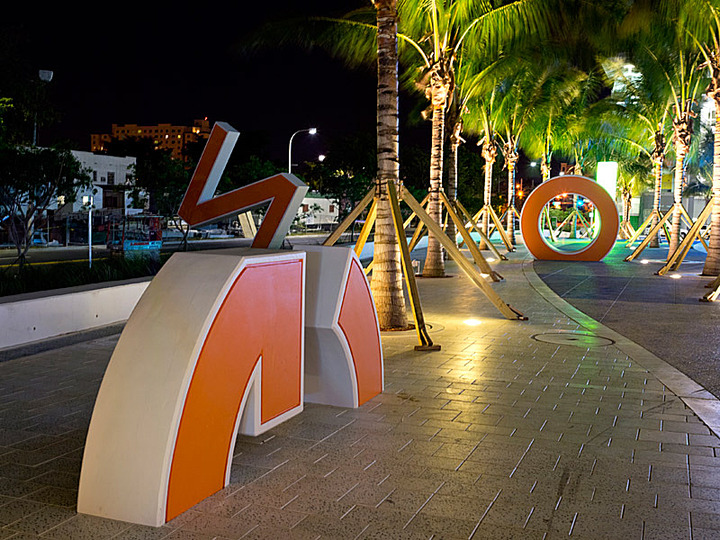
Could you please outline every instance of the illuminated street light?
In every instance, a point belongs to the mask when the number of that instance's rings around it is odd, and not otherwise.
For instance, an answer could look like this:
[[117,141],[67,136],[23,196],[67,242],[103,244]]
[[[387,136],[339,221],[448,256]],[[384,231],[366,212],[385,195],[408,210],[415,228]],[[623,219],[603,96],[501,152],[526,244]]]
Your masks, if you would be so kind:
[[89,267],[92,268],[92,210],[94,199],[92,195],[87,196],[83,196],[82,199],[83,205],[88,205],[88,255]]
[[326,156],[322,154],[321,153],[318,157],[318,161],[321,162],[323,162],[326,158]]
[[312,127],[312,128],[303,129],[299,130],[292,134],[289,141],[288,156],[288,173],[291,173],[292,165],[292,145],[293,139],[297,134],[305,132],[309,133],[310,135],[314,135],[318,132],[316,128]]

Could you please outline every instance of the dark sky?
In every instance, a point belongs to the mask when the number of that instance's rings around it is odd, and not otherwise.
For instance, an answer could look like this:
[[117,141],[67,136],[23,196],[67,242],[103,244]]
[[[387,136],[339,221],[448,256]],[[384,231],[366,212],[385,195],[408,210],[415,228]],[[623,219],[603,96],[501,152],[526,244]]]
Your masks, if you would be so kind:
[[[57,3],[45,9],[26,1],[5,22],[23,26],[29,45],[27,53],[39,69],[54,70],[54,77],[48,88],[53,104],[61,115],[61,123],[40,133],[40,145],[59,139],[71,140],[76,148],[88,150],[91,132],[109,132],[112,123],[151,124],[165,122],[190,125],[193,119],[207,116],[212,121],[227,121],[245,135],[267,131],[274,156],[286,155],[288,138],[295,130],[316,125],[320,135],[307,152],[322,152],[322,138],[375,129],[375,73],[370,70],[352,71],[318,51],[311,54],[298,50],[271,51],[255,56],[241,55],[238,45],[248,33],[269,20],[310,14],[336,15],[367,4],[369,0],[332,1],[328,0],[275,0],[249,3],[241,2],[198,2],[185,9],[182,4],[156,1],[94,4],[94,8],[77,7],[72,3]],[[298,140],[298,153],[311,143]]]

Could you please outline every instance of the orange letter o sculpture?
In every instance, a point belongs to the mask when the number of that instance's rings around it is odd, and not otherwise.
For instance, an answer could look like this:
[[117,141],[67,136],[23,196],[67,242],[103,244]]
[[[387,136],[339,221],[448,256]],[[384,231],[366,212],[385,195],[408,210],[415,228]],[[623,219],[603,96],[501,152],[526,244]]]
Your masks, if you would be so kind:
[[[533,190],[525,202],[521,215],[521,233],[526,247],[535,258],[541,260],[590,261],[599,261],[612,249],[617,237],[619,225],[618,212],[614,201],[602,186],[589,178],[573,175],[565,175],[550,179]],[[545,205],[557,196],[566,193],[578,194],[592,201],[600,215],[600,230],[595,239],[583,249],[572,252],[561,252],[550,247],[543,237],[539,225],[540,216]]]

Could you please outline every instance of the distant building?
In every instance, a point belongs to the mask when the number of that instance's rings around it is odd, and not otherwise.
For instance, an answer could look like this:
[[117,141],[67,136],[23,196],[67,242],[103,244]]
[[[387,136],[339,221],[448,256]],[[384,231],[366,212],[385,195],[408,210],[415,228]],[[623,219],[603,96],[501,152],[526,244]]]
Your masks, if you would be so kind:
[[72,151],[73,155],[89,173],[93,185],[78,192],[75,201],[65,201],[62,196],[48,209],[47,218],[43,232],[47,231],[47,240],[63,244],[87,242],[87,225],[88,207],[86,203],[92,196],[93,218],[94,243],[105,243],[111,226],[121,222],[124,216],[143,211],[132,208],[133,202],[130,191],[133,186],[133,170],[136,163],[136,157],[117,157],[81,151]]
[[316,192],[308,192],[302,202],[298,210],[296,219],[299,224],[305,228],[318,230],[323,229],[331,229],[333,224],[336,224],[339,216],[339,206],[336,201],[324,197]]
[[173,158],[180,159],[185,159],[185,153],[188,144],[208,139],[211,127],[209,122],[207,118],[200,120],[195,120],[192,126],[181,126],[169,124],[162,124],[143,126],[135,124],[126,124],[122,125],[112,124],[112,131],[108,134],[91,134],[91,152],[105,152],[107,145],[112,139],[120,140],[127,139],[151,139],[157,148],[170,150]]
[[71,212],[80,212],[83,205],[82,200],[83,196],[93,195],[94,209],[118,210],[120,214],[131,205],[131,200],[126,190],[132,186],[133,170],[136,163],[136,157],[117,157],[81,151],[72,151],[73,156],[81,163],[82,168],[88,169],[92,182],[92,188],[88,188],[79,192],[77,198],[72,207]]

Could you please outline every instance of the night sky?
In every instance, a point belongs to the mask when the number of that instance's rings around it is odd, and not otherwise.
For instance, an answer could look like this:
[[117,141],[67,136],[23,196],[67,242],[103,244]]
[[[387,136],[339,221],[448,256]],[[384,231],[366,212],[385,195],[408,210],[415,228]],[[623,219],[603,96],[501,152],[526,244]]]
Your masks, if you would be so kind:
[[41,10],[37,4],[16,7],[4,24],[22,25],[29,44],[28,55],[37,68],[55,71],[48,89],[52,103],[62,116],[59,124],[40,132],[40,145],[68,139],[76,149],[89,150],[91,132],[109,132],[112,123],[153,124],[163,122],[190,125],[195,117],[228,122],[246,136],[266,131],[270,153],[279,160],[286,154],[288,137],[296,130],[316,125],[320,135],[313,143],[297,141],[297,152],[322,153],[323,138],[375,129],[375,72],[370,70],[352,71],[323,53],[298,50],[269,51],[255,56],[242,55],[238,47],[247,34],[269,20],[304,15],[336,15],[367,4],[368,0],[351,0],[341,3],[329,0],[279,0],[251,3],[234,2],[222,7],[213,2],[200,2],[181,10],[182,3],[134,2],[104,4],[85,9],[59,3]]

